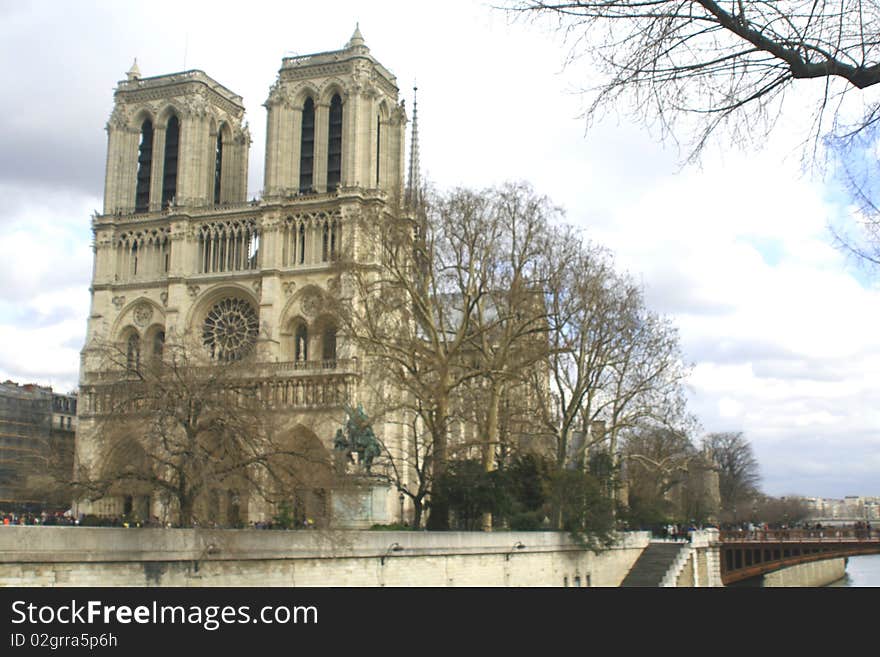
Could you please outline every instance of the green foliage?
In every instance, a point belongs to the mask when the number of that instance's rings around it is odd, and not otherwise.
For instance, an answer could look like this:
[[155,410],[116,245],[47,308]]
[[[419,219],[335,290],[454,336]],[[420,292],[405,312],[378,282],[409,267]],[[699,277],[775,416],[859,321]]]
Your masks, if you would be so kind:
[[606,451],[598,451],[590,456],[588,466],[590,474],[598,480],[609,485],[613,483],[617,474],[618,467],[614,465],[614,462],[610,454]]
[[623,510],[621,517],[630,529],[649,529],[662,527],[672,522],[679,522],[680,520],[674,516],[671,503],[661,498],[642,497],[631,495],[629,501],[629,506]]
[[397,522],[393,523],[385,524],[373,524],[370,528],[371,531],[409,531],[413,529],[408,525]]
[[280,502],[278,513],[273,518],[273,527],[280,529],[291,529],[295,527],[296,523],[292,504],[288,501]]
[[507,519],[510,529],[520,531],[531,531],[546,530],[549,526],[551,512],[548,495],[548,483],[551,470],[549,461],[532,454],[526,454],[514,460],[506,471],[506,480],[508,487]]
[[[486,473],[477,460],[465,460],[450,462],[450,467],[439,488],[455,520],[454,527],[465,530],[478,530],[483,513],[491,512],[497,528],[505,525],[514,531],[536,531],[554,528],[566,531],[582,546],[597,551],[613,543],[614,518],[611,499],[606,493],[607,484],[591,474],[577,470],[559,470],[554,461],[532,454],[516,457],[506,468]],[[554,516],[559,522],[553,523]]]
[[460,529],[472,531],[480,528],[482,513],[501,514],[508,503],[508,493],[504,473],[499,471],[485,472],[480,462],[476,460],[458,460],[449,462],[447,472],[437,484],[433,503],[445,503],[454,517],[454,526]]
[[551,497],[554,508],[558,510],[562,526],[578,544],[597,552],[613,544],[615,523],[612,500],[604,493],[602,483],[592,475],[578,470],[557,470],[551,474],[550,483]]

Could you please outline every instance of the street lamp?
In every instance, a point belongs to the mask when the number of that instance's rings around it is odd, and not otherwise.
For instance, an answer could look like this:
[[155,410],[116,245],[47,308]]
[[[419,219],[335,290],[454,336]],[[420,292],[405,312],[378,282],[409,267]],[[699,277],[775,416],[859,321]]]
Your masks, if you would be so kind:
[[521,542],[517,541],[512,547],[509,552],[505,554],[505,561],[509,561],[511,554],[513,554],[515,550],[522,550],[527,547]]
[[389,545],[384,554],[380,557],[380,561],[381,565],[384,565],[386,557],[390,556],[394,552],[399,552],[404,550],[405,548],[398,543],[395,542]]

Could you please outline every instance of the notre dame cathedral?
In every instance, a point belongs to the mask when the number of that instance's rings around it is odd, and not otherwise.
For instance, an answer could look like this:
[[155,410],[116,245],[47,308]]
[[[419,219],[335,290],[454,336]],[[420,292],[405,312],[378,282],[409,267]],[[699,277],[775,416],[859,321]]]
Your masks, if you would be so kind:
[[[94,264],[86,342],[82,353],[76,465],[84,473],[105,467],[98,438],[101,417],[111,412],[106,393],[113,374],[99,356],[99,344],[116,343],[130,361],[161,356],[175,342],[184,342],[205,361],[230,362],[249,355],[263,392],[283,414],[289,432],[305,435],[332,451],[334,433],[345,420],[345,406],[361,399],[365,365],[341,334],[326,299],[334,294],[333,262],[344,247],[356,254],[364,216],[399,209],[404,187],[406,115],[394,75],[373,58],[358,29],[341,50],[285,58],[268,95],[264,186],[260,199],[247,199],[249,137],[242,98],[198,69],[142,78],[136,63],[117,87],[113,112],[107,125],[108,143],[103,213],[93,216]],[[357,491],[357,504],[341,507],[336,499],[322,499],[337,526],[364,526],[401,520],[403,505],[394,489],[377,485]],[[81,514],[167,518],[168,510],[153,492],[120,492],[77,502]],[[256,497],[233,502],[242,523],[267,521],[275,510]],[[394,425],[383,423],[374,427],[388,445],[395,440]],[[229,518],[233,501],[221,502]]]

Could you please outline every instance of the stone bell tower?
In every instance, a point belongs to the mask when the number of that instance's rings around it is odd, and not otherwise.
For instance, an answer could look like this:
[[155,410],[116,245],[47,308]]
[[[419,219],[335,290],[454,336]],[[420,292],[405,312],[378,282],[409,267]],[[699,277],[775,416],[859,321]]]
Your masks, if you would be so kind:
[[142,79],[136,60],[125,80],[119,82],[115,95],[114,110],[107,125],[108,145],[104,203],[104,214],[127,214],[157,211],[170,206],[194,207],[244,201],[246,193],[249,136],[246,125],[242,124],[244,110],[242,98],[197,69]]
[[301,194],[333,192],[338,188],[378,189],[388,194],[399,193],[403,178],[405,116],[399,104],[395,77],[372,56],[358,28],[342,50],[285,58],[265,105],[268,115],[264,198],[293,197]]

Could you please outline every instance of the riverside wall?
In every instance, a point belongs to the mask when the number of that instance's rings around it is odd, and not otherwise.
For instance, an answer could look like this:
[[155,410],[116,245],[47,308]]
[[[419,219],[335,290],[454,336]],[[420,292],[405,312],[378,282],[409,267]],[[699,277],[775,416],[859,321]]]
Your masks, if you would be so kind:
[[0,586],[38,587],[77,586],[91,587],[138,586],[254,586],[261,587],[336,586],[572,586],[617,587],[650,541],[648,532],[627,532],[613,548],[595,554],[576,545],[564,534],[549,532],[387,532],[315,530],[279,531],[255,530],[151,529],[15,526],[0,528]]
[[818,587],[825,586],[844,577],[846,573],[846,559],[841,557],[804,563],[792,566],[768,573],[763,576],[763,587]]

